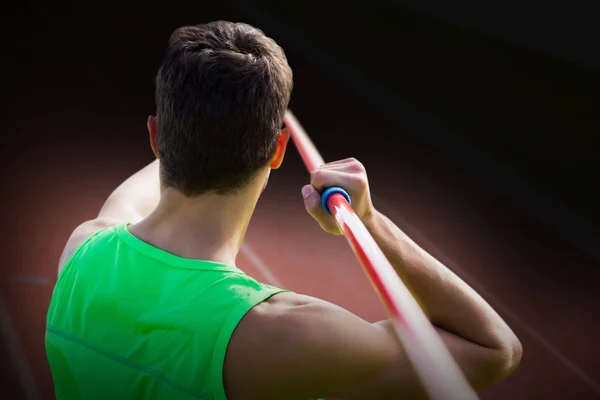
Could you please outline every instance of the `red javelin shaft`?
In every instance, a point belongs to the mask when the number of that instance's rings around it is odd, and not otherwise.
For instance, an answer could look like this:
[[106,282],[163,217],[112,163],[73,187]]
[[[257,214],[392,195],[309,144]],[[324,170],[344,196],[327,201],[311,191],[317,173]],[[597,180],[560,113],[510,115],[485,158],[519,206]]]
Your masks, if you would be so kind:
[[[467,381],[447,348],[422,310],[366,228],[342,194],[335,193],[327,199],[328,207],[372,284],[389,315],[401,343],[430,398],[434,400],[474,400],[478,397]],[[284,119],[286,126],[290,129],[292,138],[309,172],[316,170],[324,161],[314,145],[293,114],[288,110]]]

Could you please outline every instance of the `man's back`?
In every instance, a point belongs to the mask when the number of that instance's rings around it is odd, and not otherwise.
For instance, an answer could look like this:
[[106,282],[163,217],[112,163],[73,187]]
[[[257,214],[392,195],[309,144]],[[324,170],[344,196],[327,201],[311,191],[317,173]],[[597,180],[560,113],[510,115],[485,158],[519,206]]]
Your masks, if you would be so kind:
[[223,362],[229,340],[239,321],[252,307],[282,290],[260,284],[233,266],[178,257],[145,243],[129,233],[124,223],[98,232],[83,244],[68,261],[58,280],[48,314],[46,348],[59,399],[182,398],[225,399],[222,377]]

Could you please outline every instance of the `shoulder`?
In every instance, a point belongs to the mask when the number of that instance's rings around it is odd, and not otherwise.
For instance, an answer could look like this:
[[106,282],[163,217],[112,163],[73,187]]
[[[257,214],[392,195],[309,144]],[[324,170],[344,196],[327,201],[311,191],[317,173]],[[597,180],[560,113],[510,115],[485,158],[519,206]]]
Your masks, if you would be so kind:
[[305,314],[316,305],[308,297],[287,292],[275,295],[249,310],[238,324],[227,347],[223,369],[223,379],[227,397],[231,399],[254,398],[276,398],[264,395],[269,391],[274,389],[271,383],[276,381],[276,377],[270,376],[273,372],[285,366],[286,352],[292,342],[296,342],[301,335],[298,329],[303,330],[301,314]]
[[389,341],[386,332],[338,306],[316,298],[287,292],[276,295],[250,310],[238,325],[232,336],[226,353],[223,374],[225,389],[229,399],[302,399],[322,397],[343,387],[351,385],[361,375],[378,368],[384,361],[380,357],[388,357],[379,350],[387,346],[385,353],[394,356],[390,348],[396,344]]
[[291,292],[283,292],[275,295],[252,308],[239,323],[232,337],[230,350],[236,346],[245,346],[239,350],[250,351],[267,345],[275,351],[277,346],[293,340],[297,346],[301,340],[314,346],[315,342],[311,331],[320,331],[319,337],[323,337],[322,328],[329,324],[334,315],[341,312],[349,313],[343,309],[320,299]]
[[102,217],[84,222],[74,229],[67,242],[59,260],[58,271],[59,274],[75,251],[87,240],[93,235],[99,231],[106,228],[118,225],[125,222],[119,219]]

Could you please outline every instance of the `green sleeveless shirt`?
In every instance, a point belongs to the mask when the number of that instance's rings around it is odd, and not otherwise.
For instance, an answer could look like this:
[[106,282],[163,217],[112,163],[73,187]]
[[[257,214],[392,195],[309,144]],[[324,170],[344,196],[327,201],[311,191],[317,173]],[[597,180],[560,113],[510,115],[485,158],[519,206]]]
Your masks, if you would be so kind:
[[283,290],[259,283],[234,266],[177,257],[141,241],[128,232],[126,223],[96,233],[76,250],[59,276],[51,301],[47,317],[46,350],[58,399],[207,399],[226,400],[222,377],[225,352],[232,333],[240,320],[251,308]]

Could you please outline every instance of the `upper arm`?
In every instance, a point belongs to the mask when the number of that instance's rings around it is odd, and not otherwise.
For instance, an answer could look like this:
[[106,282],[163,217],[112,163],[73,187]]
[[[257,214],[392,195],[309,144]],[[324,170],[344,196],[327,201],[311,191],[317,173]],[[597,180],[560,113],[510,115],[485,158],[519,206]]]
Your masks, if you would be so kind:
[[71,256],[87,239],[100,230],[109,227],[116,225],[123,222],[122,220],[108,217],[98,217],[98,218],[84,222],[76,228],[70,236],[67,242],[59,260],[58,271],[59,274]]
[[[257,306],[244,317],[233,334],[227,351],[223,374],[229,400],[248,399],[309,399],[331,397],[350,399],[368,399],[425,398],[422,386],[388,321],[372,324],[339,307],[327,302],[291,293],[284,293],[273,297],[270,301]],[[485,348],[442,330],[437,330],[468,379],[476,388],[487,386],[500,377],[491,375],[499,370],[503,355],[496,350]]]
[[287,293],[274,296],[271,300],[252,309],[241,321],[231,339],[226,355],[224,369],[224,380],[228,398],[232,400],[245,399],[311,399],[329,396],[344,397],[351,388],[362,382],[366,382],[383,373],[395,360],[404,358],[402,352],[394,337],[385,330],[366,321],[335,305],[305,296]]
[[94,234],[100,230],[109,227],[117,225],[126,221],[131,222],[138,222],[142,218],[129,201],[114,193],[112,193],[104,204],[97,218],[84,222],[75,229],[69,238],[59,260],[58,273],[63,269],[68,260],[78,247]]

